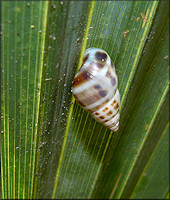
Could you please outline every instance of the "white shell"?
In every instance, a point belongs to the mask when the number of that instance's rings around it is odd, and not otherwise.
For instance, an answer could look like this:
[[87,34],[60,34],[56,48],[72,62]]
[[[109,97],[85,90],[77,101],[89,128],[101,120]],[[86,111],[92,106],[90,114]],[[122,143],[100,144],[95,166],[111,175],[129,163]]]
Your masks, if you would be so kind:
[[115,132],[119,129],[119,125],[120,113],[119,114],[120,96],[119,91],[117,87],[118,85],[118,79],[116,74],[115,67],[108,54],[104,50],[97,48],[90,48],[85,51],[83,58],[83,63],[78,73],[75,75],[72,88],[72,92],[75,98],[80,105],[82,107],[89,112],[92,116],[94,118],[105,126],[111,130]]

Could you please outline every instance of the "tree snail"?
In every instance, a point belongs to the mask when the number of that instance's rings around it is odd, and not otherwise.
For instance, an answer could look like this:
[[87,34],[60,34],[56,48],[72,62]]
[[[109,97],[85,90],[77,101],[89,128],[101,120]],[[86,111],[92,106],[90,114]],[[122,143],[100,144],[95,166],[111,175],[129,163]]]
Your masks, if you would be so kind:
[[115,67],[111,59],[107,53],[103,50],[98,48],[90,48],[85,51],[83,58],[83,62],[81,68],[75,76],[73,82],[72,88],[72,92],[75,98],[80,105],[82,107],[90,113],[94,119],[95,119],[111,130],[115,132],[119,129],[119,124],[120,114],[119,110],[120,100],[120,96],[118,88],[117,89],[118,83],[118,79],[116,74]]

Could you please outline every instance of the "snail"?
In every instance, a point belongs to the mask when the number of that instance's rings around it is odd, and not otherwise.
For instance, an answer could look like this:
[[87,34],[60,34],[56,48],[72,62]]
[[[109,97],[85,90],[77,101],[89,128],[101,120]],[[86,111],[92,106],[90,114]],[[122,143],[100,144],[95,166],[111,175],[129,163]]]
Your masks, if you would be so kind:
[[76,100],[80,105],[82,107],[90,113],[93,118],[107,127],[112,131],[116,132],[119,128],[119,124],[120,114],[119,110],[120,102],[120,96],[118,88],[118,79],[116,74],[115,67],[110,57],[104,50],[97,48],[89,48],[84,52],[82,65],[80,69],[74,78],[72,88],[72,92]]

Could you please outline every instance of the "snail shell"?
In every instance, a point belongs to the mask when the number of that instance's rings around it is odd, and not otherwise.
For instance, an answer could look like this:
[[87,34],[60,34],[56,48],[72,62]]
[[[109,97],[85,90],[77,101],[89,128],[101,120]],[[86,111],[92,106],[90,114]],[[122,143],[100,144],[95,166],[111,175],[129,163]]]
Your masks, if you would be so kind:
[[94,118],[105,126],[111,130],[115,132],[119,129],[119,125],[120,113],[119,114],[120,96],[119,91],[117,87],[118,85],[118,79],[116,74],[115,67],[108,54],[104,50],[97,48],[90,48],[85,51],[83,58],[83,62],[81,68],[75,76],[73,82],[72,88],[72,92],[75,98],[80,105],[82,107],[89,112],[92,116]]

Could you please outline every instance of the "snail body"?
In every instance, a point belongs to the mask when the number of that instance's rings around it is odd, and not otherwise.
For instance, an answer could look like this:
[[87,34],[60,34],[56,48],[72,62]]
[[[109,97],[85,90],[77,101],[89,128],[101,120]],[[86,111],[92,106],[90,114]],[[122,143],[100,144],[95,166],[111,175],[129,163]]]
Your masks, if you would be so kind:
[[116,74],[115,67],[112,61],[109,56],[104,50],[97,48],[90,48],[85,51],[83,58],[83,62],[81,68],[75,76],[73,82],[72,88],[72,92],[75,98],[80,105],[82,107],[90,113],[92,117],[102,124],[107,127],[111,130],[115,132],[119,129],[119,125],[120,113],[119,114],[120,96],[119,91],[117,87],[118,85],[118,79]]

